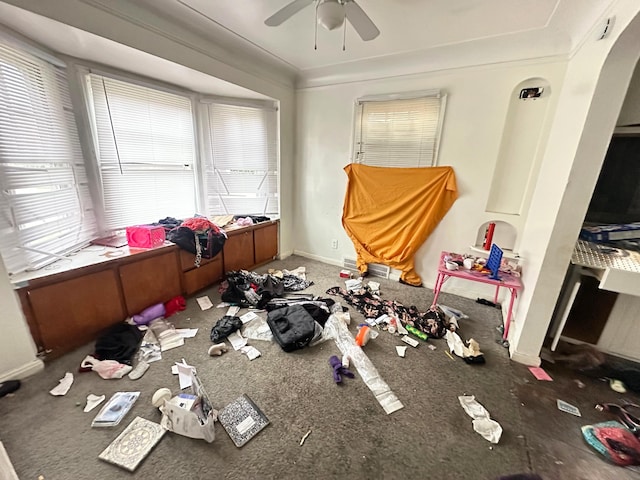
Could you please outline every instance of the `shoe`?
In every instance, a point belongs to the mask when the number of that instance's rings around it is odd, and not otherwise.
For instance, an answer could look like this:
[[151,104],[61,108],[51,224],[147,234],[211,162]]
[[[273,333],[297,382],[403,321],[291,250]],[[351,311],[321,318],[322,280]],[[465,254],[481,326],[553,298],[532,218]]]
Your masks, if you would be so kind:
[[0,397],[2,397],[6,395],[14,392],[20,388],[21,384],[22,383],[18,380],[11,380],[0,383]]
[[142,377],[144,374],[148,369],[150,365],[146,362],[144,361],[140,361],[136,366],[130,373],[129,371],[128,377],[132,380],[136,380]]

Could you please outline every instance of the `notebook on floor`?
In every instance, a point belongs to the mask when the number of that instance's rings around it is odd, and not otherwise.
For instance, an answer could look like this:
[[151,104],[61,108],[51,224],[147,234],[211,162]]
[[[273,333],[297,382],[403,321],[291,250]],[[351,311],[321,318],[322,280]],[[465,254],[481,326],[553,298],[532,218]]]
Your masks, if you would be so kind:
[[167,431],[158,424],[140,417],[136,417],[123,431],[99,456],[100,459],[121,467],[131,472],[135,470],[151,451]]
[[225,429],[237,447],[241,447],[251,439],[265,427],[270,423],[265,414],[261,411],[249,397],[245,394],[223,408],[218,414],[218,420]]

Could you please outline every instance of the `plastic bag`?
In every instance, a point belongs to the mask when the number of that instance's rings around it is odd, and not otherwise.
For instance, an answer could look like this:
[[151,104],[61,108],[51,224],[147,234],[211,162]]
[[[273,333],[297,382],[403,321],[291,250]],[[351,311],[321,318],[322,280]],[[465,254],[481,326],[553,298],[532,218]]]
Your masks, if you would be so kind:
[[242,330],[242,334],[245,338],[257,340],[269,341],[273,341],[273,335],[266,321],[260,317],[244,325]]

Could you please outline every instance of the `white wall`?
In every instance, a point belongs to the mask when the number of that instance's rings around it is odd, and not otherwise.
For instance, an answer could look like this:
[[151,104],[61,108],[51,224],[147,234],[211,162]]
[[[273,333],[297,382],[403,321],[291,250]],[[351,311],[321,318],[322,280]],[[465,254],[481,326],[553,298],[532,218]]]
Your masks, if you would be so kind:
[[625,99],[617,124],[619,126],[640,125],[640,62],[636,66],[636,67],[628,90]]
[[17,297],[9,281],[4,264],[0,258],[0,371],[0,382],[10,379],[21,379],[42,369],[43,365],[42,361],[36,357],[36,348],[25,320]]
[[[466,252],[469,246],[475,244],[479,226],[490,220],[505,220],[521,232],[526,218],[520,215],[507,215],[485,212],[491,183],[500,147],[508,109],[514,87],[524,80],[534,77],[542,77],[550,83],[552,92],[560,91],[565,69],[565,61],[522,62],[454,70],[299,90],[297,94],[297,134],[295,182],[296,193],[295,240],[296,252],[332,263],[341,264],[344,257],[354,258],[355,251],[341,224],[342,209],[347,179],[342,169],[350,162],[353,130],[354,105],[357,98],[368,95],[395,93],[439,88],[448,94],[438,164],[453,166],[460,195],[449,212],[416,255],[416,268],[426,286],[433,287],[437,264],[441,250]],[[466,281],[456,285],[453,278],[445,286],[444,290],[474,297],[478,292],[476,285]],[[552,94],[549,99],[552,112],[558,95]],[[331,249],[331,239],[338,239],[338,249]]]
[[521,252],[529,260],[523,276],[525,288],[519,304],[518,317],[511,334],[511,357],[526,363],[537,363],[539,354],[574,246],[585,215],[617,119],[640,51],[640,17],[636,17],[640,9],[636,0],[620,0],[610,14],[617,16],[613,34],[600,41],[594,33],[570,61],[540,172],[524,231]]

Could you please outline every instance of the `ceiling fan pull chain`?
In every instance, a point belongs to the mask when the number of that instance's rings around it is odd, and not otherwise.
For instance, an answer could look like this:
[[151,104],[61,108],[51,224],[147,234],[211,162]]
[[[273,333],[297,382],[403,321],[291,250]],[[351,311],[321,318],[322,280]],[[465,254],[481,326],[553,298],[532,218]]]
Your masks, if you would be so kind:
[[347,26],[346,15],[346,11],[343,23],[344,24],[343,33],[343,46],[342,50],[345,51],[346,51],[346,32]]
[[316,2],[315,15],[315,20],[314,39],[314,50],[317,50],[317,42],[318,22],[318,7],[320,2]]

